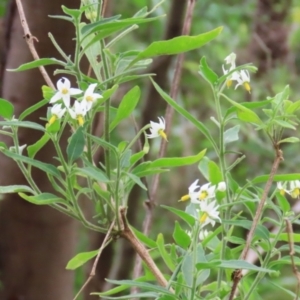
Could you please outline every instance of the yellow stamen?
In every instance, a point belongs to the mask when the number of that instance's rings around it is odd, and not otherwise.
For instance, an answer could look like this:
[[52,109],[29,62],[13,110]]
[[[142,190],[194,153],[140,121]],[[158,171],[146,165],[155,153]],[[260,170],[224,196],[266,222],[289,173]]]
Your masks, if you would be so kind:
[[167,141],[168,141],[167,138],[167,136],[165,132],[161,129],[159,131],[158,129],[158,134],[164,139]]
[[285,190],[284,189],[280,189],[279,192],[282,196],[285,196]]
[[190,197],[187,193],[186,195],[182,196],[179,201],[181,202],[182,201],[186,201],[190,200]]
[[199,196],[200,201],[201,200],[204,200],[206,197],[207,199],[208,193],[207,191],[202,191]]
[[63,88],[61,92],[63,94],[68,94],[68,92],[69,92],[67,88]]
[[204,212],[200,218],[200,220],[199,218],[200,223],[204,223],[209,215],[208,214],[207,212]]
[[55,114],[53,114],[50,119],[49,121],[49,125],[53,124],[58,118],[57,117]]
[[248,91],[250,94],[251,92],[251,87],[249,82],[244,82],[243,85],[247,92]]
[[298,198],[300,194],[300,189],[299,188],[295,188],[291,193],[292,198]]
[[91,102],[93,102],[93,97],[91,96],[87,96],[86,99],[86,101]]
[[78,115],[77,118],[78,124],[81,126],[83,126],[84,122],[84,119],[82,115]]
[[230,88],[232,84],[232,80],[230,79],[229,78],[226,82],[227,87]]

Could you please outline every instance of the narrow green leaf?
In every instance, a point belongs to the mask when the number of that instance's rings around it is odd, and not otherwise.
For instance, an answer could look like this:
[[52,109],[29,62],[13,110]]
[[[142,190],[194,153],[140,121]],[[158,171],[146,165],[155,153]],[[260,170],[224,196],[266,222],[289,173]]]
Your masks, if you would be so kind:
[[[47,104],[50,101],[47,99],[43,99],[45,100],[42,100],[30,107],[25,110],[20,114],[19,119],[21,121],[26,117],[31,114],[35,111]],[[54,91],[51,88],[52,92]]]
[[165,158],[161,158],[151,162],[151,168],[159,168],[166,167],[164,168],[176,167],[194,164],[195,163],[201,160],[204,156],[206,152],[206,149],[204,149],[196,155],[194,156],[181,157]]
[[218,184],[219,182],[223,181],[222,173],[221,173],[220,169],[217,164],[213,161],[210,160],[208,163],[209,177],[209,182],[211,182],[214,186],[214,184]]
[[173,262],[170,255],[167,252],[165,248],[164,239],[163,235],[161,232],[157,237],[156,243],[161,256],[165,263],[171,271],[174,271],[176,267]]
[[255,112],[249,109],[243,105],[238,103],[234,101],[229,98],[225,97],[225,99],[229,102],[235,107],[237,108],[237,115],[239,119],[243,121],[260,125],[263,124],[263,123]]
[[81,15],[82,14],[82,10],[76,9],[70,9],[63,5],[61,6],[64,13],[74,18],[74,19],[78,19]]
[[[156,298],[160,295],[158,293],[152,292],[144,292],[140,293],[135,293],[134,296],[135,297],[138,299],[142,298],[153,299],[158,299]],[[91,295],[98,295],[102,297],[100,298],[107,299],[113,299],[117,300],[126,299],[132,299],[132,294],[123,296],[121,296],[115,297],[117,296],[111,297],[107,296],[103,296],[103,293],[91,293]]]
[[85,139],[82,126],[81,128],[80,126],[75,133],[71,136],[67,149],[67,155],[70,162],[71,162],[79,158],[83,152],[85,145]]
[[274,271],[272,270],[256,266],[244,260],[221,260],[221,264],[217,266],[219,267],[217,268],[234,269],[245,269],[260,272],[273,273]]
[[99,250],[98,248],[97,250],[86,252],[79,253],[74,256],[67,264],[66,269],[69,270],[74,270],[81,266],[93,258],[98,254]]
[[[281,233],[278,238],[278,241],[282,241],[289,242],[288,235],[287,233]],[[300,234],[294,233],[292,234],[293,240],[294,242],[299,243],[300,241]]]
[[156,248],[156,242],[143,234],[143,233],[137,230],[136,228],[132,227],[131,228],[139,240],[149,248],[151,249],[152,248]]
[[176,37],[172,39],[164,41],[158,41],[154,42],[147,47],[144,51],[140,52],[130,65],[132,65],[136,62],[140,60],[152,57],[164,55],[172,55],[185,52],[190,51],[194,49],[197,49],[209,42],[218,36],[222,30],[222,27],[219,27],[211,31],[195,36],[182,36]]
[[216,73],[211,69],[209,67],[207,64],[206,59],[205,57],[202,57],[200,61],[199,70],[200,75],[208,82],[212,85],[214,85],[217,83],[218,79],[218,77]]
[[279,141],[278,144],[285,143],[296,143],[300,141],[300,139],[296,137],[288,137],[290,138],[286,138]]
[[130,173],[126,173],[130,178],[130,179],[142,188],[142,189],[147,190],[147,187],[145,186],[137,175]]
[[174,232],[173,233],[173,237],[176,243],[181,247],[185,249],[187,249],[189,246],[191,242],[191,239],[189,235],[181,228],[180,224],[176,221],[175,224]]
[[171,105],[174,109],[188,120],[193,124],[194,124],[197,129],[209,140],[214,147],[216,149],[218,148],[217,147],[215,142],[209,131],[204,124],[197,119],[193,116],[187,111],[179,105],[167,94],[157,85],[152,78],[150,78],[154,86],[157,91],[169,105]]
[[281,195],[280,192],[276,192],[276,198],[280,208],[281,208],[281,210],[285,213],[289,212],[291,208],[290,209],[290,204],[288,200],[287,200],[285,196]]
[[274,122],[278,124],[280,126],[284,128],[287,128],[295,130],[297,128],[288,122],[283,120],[275,119]]
[[239,138],[238,134],[240,129],[240,126],[238,125],[235,126],[229,129],[224,132],[224,143],[227,144],[238,140]]
[[14,113],[14,106],[8,101],[2,98],[0,98],[0,116],[1,116],[6,119],[11,119]]
[[12,72],[19,71],[23,71],[35,68],[42,66],[57,64],[56,65],[66,66],[66,63],[62,61],[58,60],[54,58],[42,58],[31,62],[23,64],[17,68],[15,69],[8,69],[8,71],[14,71]]
[[60,202],[65,202],[64,199],[61,198],[53,194],[49,193],[44,193],[37,195],[33,196],[29,196],[21,192],[18,192],[19,196],[27,201],[36,205],[48,205]]
[[0,186],[0,194],[12,193],[16,193],[23,192],[34,194],[34,192],[30,187],[23,185],[12,185],[8,186]]
[[29,128],[45,132],[45,128],[41,125],[40,124],[29,121],[0,121],[0,126],[13,126],[20,127]]
[[195,218],[189,214],[181,210],[171,207],[163,205],[160,206],[172,212],[182,219],[183,220],[190,226],[194,226],[195,222]]
[[57,168],[53,165],[42,162],[32,158],[21,155],[17,153],[11,152],[12,151],[2,149],[1,151],[7,156],[17,161],[22,161],[22,162],[35,167],[45,172],[57,177],[61,177],[60,174],[60,173]]
[[40,149],[45,146],[45,144],[49,141],[50,137],[46,132],[36,143],[27,147],[28,156],[31,158],[33,158]]
[[137,85],[125,94],[118,108],[116,116],[112,123],[110,125],[109,130],[111,131],[124,119],[128,118],[133,111],[137,104],[139,100],[140,96],[140,89]]
[[99,168],[93,167],[86,167],[82,168],[75,168],[74,170],[77,175],[91,178],[97,180],[95,181],[105,182],[105,183],[109,182],[108,178],[106,176]]
[[[300,180],[300,173],[296,173],[294,174],[280,174],[274,175],[273,181],[277,182],[280,181],[287,181]],[[268,180],[270,175],[263,175],[255,177],[251,182],[254,186],[255,185],[259,183],[263,183],[267,181]]]

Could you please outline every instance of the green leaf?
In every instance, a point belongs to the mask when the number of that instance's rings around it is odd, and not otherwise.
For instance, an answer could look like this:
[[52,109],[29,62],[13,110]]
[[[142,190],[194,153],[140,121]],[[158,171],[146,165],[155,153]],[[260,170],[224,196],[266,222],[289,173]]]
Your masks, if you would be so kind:
[[11,185],[9,186],[0,186],[0,194],[15,193],[24,192],[34,194],[34,192],[30,187],[23,185]]
[[224,143],[227,144],[238,140],[239,138],[238,134],[240,129],[240,126],[238,125],[235,126],[229,129],[224,132]]
[[286,213],[290,211],[290,204],[288,200],[287,200],[285,196],[281,195],[280,192],[276,192],[276,198],[279,206],[284,213]]
[[147,187],[145,186],[137,175],[130,173],[126,173],[130,178],[133,182],[140,186],[142,189],[147,190]]
[[[288,235],[287,233],[281,233],[280,235],[279,233],[278,241],[282,241],[289,242]],[[294,233],[292,233],[292,237],[294,242],[299,243],[300,241],[300,234]]]
[[214,185],[214,184],[218,184],[219,182],[223,181],[222,173],[221,172],[218,166],[215,162],[210,160],[208,163],[209,179],[210,182]]
[[183,220],[190,226],[194,226],[195,222],[195,218],[189,214],[181,210],[179,210],[175,208],[163,205],[160,206],[172,212],[182,219]]
[[300,139],[296,137],[288,137],[290,138],[286,138],[279,141],[278,144],[285,143],[296,143],[300,141]]
[[[19,117],[20,122],[21,121],[27,116],[31,114],[35,111],[47,104],[50,101],[47,99],[43,99],[45,100],[40,101],[32,106],[28,108],[21,113]],[[53,94],[53,91],[51,88],[52,92]]]
[[7,156],[17,161],[20,161],[27,164],[35,167],[45,172],[57,177],[61,177],[60,173],[57,168],[53,165],[49,164],[33,159],[29,157],[24,156],[17,153],[11,152],[12,151],[2,149],[1,151]]
[[27,147],[28,156],[31,158],[33,158],[40,149],[45,146],[45,144],[49,141],[50,137],[46,132],[36,143]]
[[82,14],[82,10],[76,9],[70,9],[63,5],[61,6],[64,13],[74,18],[74,19],[78,19],[81,15]]
[[36,205],[48,205],[53,204],[59,202],[65,202],[64,199],[61,198],[53,194],[49,193],[44,193],[37,195],[33,196],[29,196],[21,192],[18,192],[19,196],[27,201]]
[[12,126],[28,128],[37,130],[45,132],[45,128],[41,125],[40,124],[29,121],[0,121],[0,126]]
[[39,67],[41,66],[52,65],[56,64],[57,65],[66,66],[66,63],[62,61],[58,60],[54,58],[42,58],[31,62],[23,64],[17,68],[15,69],[6,69],[9,71],[14,71],[12,72],[19,71],[23,71]]
[[212,85],[214,85],[217,83],[218,79],[218,77],[216,73],[211,69],[209,67],[207,64],[206,59],[205,57],[202,57],[200,61],[199,70],[200,75],[208,82]]
[[151,249],[152,248],[156,248],[156,242],[143,234],[143,233],[137,230],[136,228],[132,227],[131,228],[138,239],[149,248]]
[[79,253],[72,258],[67,264],[66,269],[69,270],[74,270],[81,266],[93,258],[96,257],[99,251],[99,249],[96,250],[87,252],[85,252]]
[[[276,182],[281,181],[287,181],[300,180],[300,173],[297,173],[293,174],[280,174],[274,175],[273,180],[274,181]],[[252,184],[255,185],[259,183],[263,183],[268,181],[270,175],[262,175],[256,177],[252,180],[251,181]]]
[[110,182],[109,180],[103,172],[99,169],[95,167],[86,167],[82,168],[76,168],[74,169],[75,173],[76,174],[80,176],[87,177],[94,179],[97,181],[103,182],[105,183]]
[[161,256],[165,263],[172,272],[174,271],[176,267],[173,262],[170,255],[167,252],[165,248],[164,239],[163,235],[161,232],[157,237],[156,243]]
[[[150,292],[143,292],[141,293],[136,293],[135,292],[134,297],[137,297],[137,299],[143,298],[152,299],[158,299],[156,298],[160,295],[158,293]],[[116,299],[114,300],[121,299],[119,300],[124,299],[132,299],[132,295],[121,296],[115,297],[117,296],[111,297],[107,296],[103,296],[103,293],[91,293],[91,295],[97,295],[102,297],[100,298],[107,299]]]
[[262,125],[263,123],[255,112],[249,109],[243,105],[236,102],[230,99],[231,98],[224,97],[227,101],[231,103],[237,110],[237,115],[240,120],[246,122],[253,123],[258,125]]
[[151,44],[144,50],[138,54],[131,64],[132,66],[136,62],[140,60],[157,56],[166,55],[173,55],[193,50],[193,49],[197,49],[209,42],[218,36],[222,30],[222,26],[215,29],[206,33],[195,36],[182,36],[176,37],[172,39],[164,41],[156,41]]
[[191,239],[189,235],[181,228],[180,224],[176,221],[175,222],[175,228],[173,233],[173,237],[176,243],[181,247],[185,249],[187,249],[189,246],[191,242]]
[[79,158],[83,152],[85,145],[85,139],[82,126],[81,128],[80,126],[75,133],[71,136],[67,149],[67,155],[70,162],[71,162]]
[[133,111],[137,104],[139,100],[140,96],[140,87],[136,86],[126,93],[121,102],[118,108],[116,116],[112,123],[110,124],[109,128],[110,132],[124,119],[128,118]]
[[151,162],[151,168],[159,168],[166,167],[164,168],[176,167],[194,164],[195,163],[201,160],[204,156],[206,152],[206,149],[204,149],[196,155],[194,156],[181,157],[165,158],[161,158]]
[[211,136],[210,132],[206,127],[206,126],[193,116],[187,111],[178,104],[167,94],[154,82],[152,78],[150,78],[154,86],[157,91],[169,105],[173,107],[174,109],[188,120],[193,124],[194,124],[197,129],[204,134],[205,137],[211,142],[215,149],[217,149],[217,147],[213,137]]
[[0,116],[1,116],[6,119],[11,119],[14,113],[14,106],[8,101],[2,98],[0,98]]

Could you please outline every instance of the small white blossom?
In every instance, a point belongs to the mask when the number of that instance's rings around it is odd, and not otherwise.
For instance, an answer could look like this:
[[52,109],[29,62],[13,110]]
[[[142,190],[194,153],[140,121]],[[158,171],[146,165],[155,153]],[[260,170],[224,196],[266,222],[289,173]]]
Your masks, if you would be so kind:
[[291,196],[293,198],[299,198],[300,194],[300,180],[295,180],[290,182],[290,190],[288,192]]
[[69,80],[67,78],[63,77],[57,81],[57,90],[58,90],[54,96],[50,99],[50,103],[53,103],[58,101],[62,99],[66,107],[69,108],[70,106],[70,98],[72,95],[76,95],[82,93],[82,92],[80,89],[76,88],[71,88],[71,84]]
[[206,201],[201,201],[200,205],[199,216],[199,221],[202,225],[202,228],[210,223],[214,226],[216,221],[214,220],[219,220],[221,223],[221,220],[219,216],[219,210],[218,212],[219,205],[216,204],[216,201],[213,201],[209,203]]
[[[238,77],[236,74],[236,78],[233,80],[236,80],[238,82],[235,88],[235,90],[238,86],[243,85],[247,92],[248,90],[249,94],[251,92],[250,79],[250,75],[248,71],[249,70],[242,70],[238,73],[239,75]],[[235,73],[237,73],[236,71]]]
[[201,229],[199,235],[199,240],[202,241],[203,240],[208,236],[209,232],[205,229]]
[[236,58],[236,54],[234,53],[229,54],[225,59],[224,58],[226,64],[230,64],[231,66],[230,68],[231,70],[236,68],[236,64],[235,62]]
[[217,190],[222,192],[226,191],[226,187],[227,189],[226,184],[225,182],[220,182],[219,184],[218,182]]
[[52,124],[58,119],[59,119],[63,116],[66,111],[66,108],[63,108],[62,110],[62,105],[60,104],[55,104],[51,109],[51,116],[49,120],[49,124],[51,125]]
[[87,111],[85,104],[86,103],[75,101],[74,106],[73,108],[69,109],[69,112],[72,118],[77,120],[79,125],[82,126],[84,123],[84,116],[86,115]]
[[151,125],[150,130],[150,134],[146,134],[147,138],[155,138],[160,136],[166,140],[167,142],[167,137],[165,131],[165,119],[162,117],[158,117],[159,121],[159,123],[151,121],[150,122]]
[[26,148],[27,144],[23,144],[25,145],[19,145],[18,148],[18,152],[16,146],[12,146],[8,149],[12,152],[17,153],[21,155],[22,155],[23,150]]
[[200,187],[198,184],[199,179],[196,180],[192,183],[188,189],[189,193],[188,194],[181,197],[180,201],[183,201],[192,200],[192,203],[199,203],[199,201],[194,202],[195,198],[194,195],[196,192]]
[[280,194],[284,196],[286,194],[284,193],[289,193],[289,192],[286,188],[287,183],[285,182],[277,182],[277,189],[278,189]]
[[94,91],[97,85],[97,83],[96,83],[89,85],[89,86],[85,92],[84,95],[82,102],[83,102],[87,109],[87,111],[89,111],[93,105],[97,100],[98,99],[103,98],[103,96],[97,93],[94,93]]

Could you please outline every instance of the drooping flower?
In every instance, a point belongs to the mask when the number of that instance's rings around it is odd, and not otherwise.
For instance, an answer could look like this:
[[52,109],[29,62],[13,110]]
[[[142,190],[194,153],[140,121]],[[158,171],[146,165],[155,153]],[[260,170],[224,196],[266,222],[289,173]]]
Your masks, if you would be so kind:
[[200,204],[200,210],[198,211],[199,215],[199,221],[203,227],[211,223],[213,227],[214,226],[216,222],[216,220],[219,220],[221,223],[221,220],[219,216],[219,212],[218,210],[219,206],[216,203],[216,201],[213,201],[209,203],[206,201],[202,201]]
[[236,68],[236,64],[235,62],[236,58],[236,54],[234,53],[229,54],[225,59],[224,58],[226,64],[230,64],[231,65],[230,68],[232,70]]
[[288,192],[291,196],[293,198],[299,198],[300,194],[300,180],[295,180],[290,182],[290,190]]
[[286,188],[287,183],[285,182],[277,182],[277,189],[278,189],[280,194],[283,196],[286,194],[284,193],[289,193],[289,192]]
[[209,234],[209,232],[205,229],[201,229],[199,233],[199,240],[201,241],[205,239]]
[[165,119],[162,117],[158,117],[159,121],[159,123],[151,121],[150,122],[151,126],[150,129],[150,134],[146,134],[147,138],[154,138],[159,137],[159,136],[163,138],[167,141],[167,136],[165,132]]
[[236,72],[233,74],[238,73],[239,75],[238,77],[236,74],[236,78],[233,80],[236,80],[238,82],[235,88],[235,90],[238,86],[243,85],[247,92],[248,90],[249,94],[251,92],[250,79],[250,75],[248,71],[249,70],[241,70],[240,72]]
[[70,98],[72,95],[76,95],[82,93],[82,92],[80,89],[76,88],[71,88],[71,84],[69,80],[67,78],[63,77],[57,81],[57,91],[55,95],[50,99],[50,103],[54,103],[62,99],[66,107],[69,108],[70,106]]
[[64,114],[66,110],[66,108],[63,108],[62,110],[62,105],[60,104],[55,104],[51,109],[51,116],[49,120],[49,125],[53,124],[56,120],[61,118]]
[[16,146],[13,146],[9,147],[9,149],[11,152],[18,153],[20,155],[22,155],[23,150],[27,147],[27,144],[23,144],[25,145],[19,145],[18,148],[18,150]]
[[78,123],[81,127],[84,123],[84,116],[86,115],[87,111],[85,104],[86,103],[75,101],[74,106],[73,108],[69,109],[69,112],[72,118],[77,120]]
[[82,102],[83,102],[87,109],[87,111],[89,111],[93,105],[97,100],[98,99],[103,98],[103,96],[97,93],[94,93],[94,91],[97,85],[97,83],[96,83],[89,85],[89,86],[85,92],[83,98]]
[[[236,68],[236,64],[235,62],[236,58],[236,54],[235,53],[231,53],[224,59],[226,64],[230,64],[229,69],[225,69],[224,65],[222,65],[222,67],[224,75],[227,75],[228,73]],[[237,72],[233,72],[232,74],[228,76],[226,80],[226,84],[228,88],[231,86],[233,81],[236,80]]]
[[[198,184],[199,179],[198,179],[196,180],[192,183],[188,189],[189,193],[181,197],[182,198],[178,201],[187,201],[192,199],[193,197],[193,201],[195,197],[193,195],[197,192],[195,191],[201,187]],[[197,203],[200,201],[195,202]],[[193,203],[195,203],[194,201]]]

